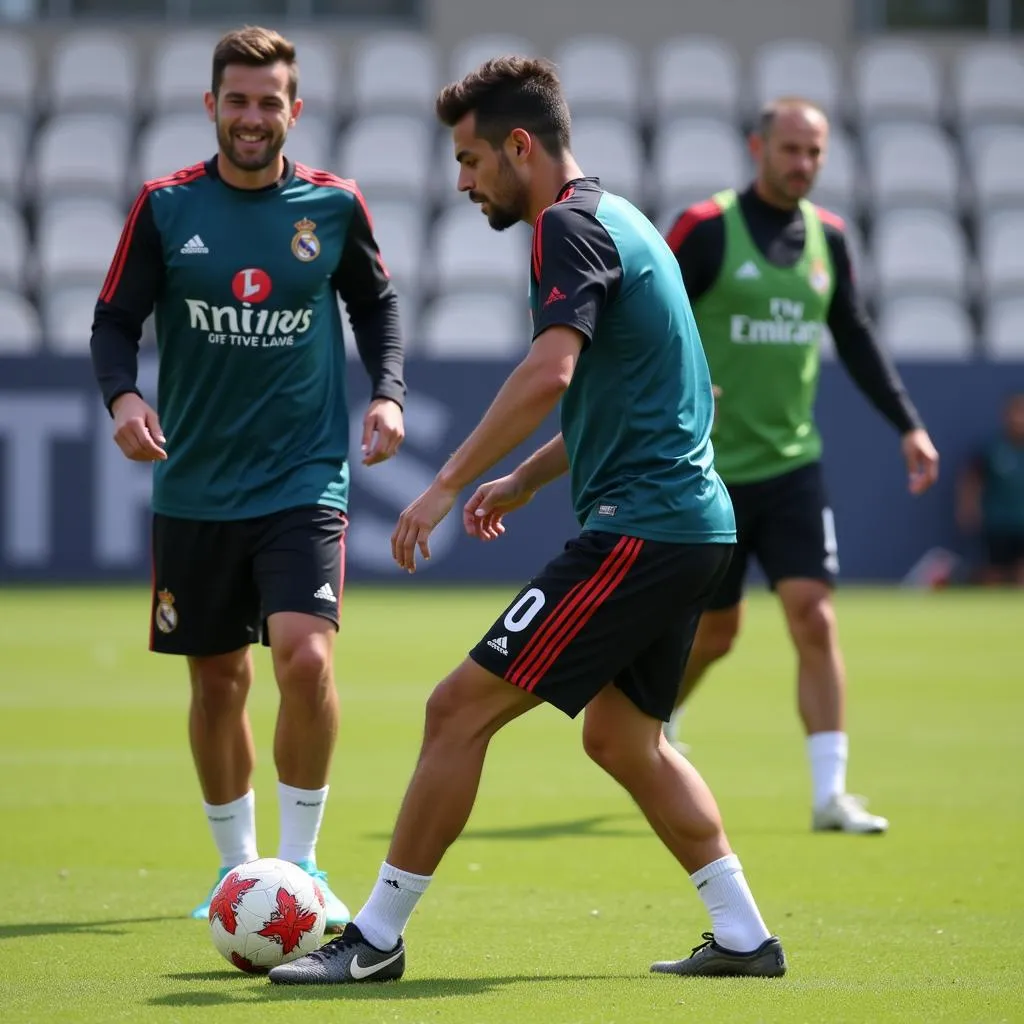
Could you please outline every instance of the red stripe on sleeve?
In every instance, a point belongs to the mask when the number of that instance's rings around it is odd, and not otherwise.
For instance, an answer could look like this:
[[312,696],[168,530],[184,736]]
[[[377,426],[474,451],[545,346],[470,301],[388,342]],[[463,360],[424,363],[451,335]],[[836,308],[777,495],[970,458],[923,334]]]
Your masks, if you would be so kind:
[[531,257],[533,276],[539,283],[540,279],[542,260],[542,222],[545,210],[538,216],[534,226]]
[[718,204],[713,200],[707,200],[689,208],[680,216],[671,229],[667,236],[667,244],[676,253],[685,239],[699,223],[721,215],[722,211]]
[[841,232],[845,230],[845,220],[839,215],[820,206],[815,206],[816,211],[822,223],[830,226]]

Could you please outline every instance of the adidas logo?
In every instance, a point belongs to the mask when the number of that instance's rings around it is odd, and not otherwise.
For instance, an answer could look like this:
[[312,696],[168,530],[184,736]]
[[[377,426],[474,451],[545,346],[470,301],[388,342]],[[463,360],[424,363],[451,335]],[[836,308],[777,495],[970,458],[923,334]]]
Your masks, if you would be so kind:
[[566,299],[566,295],[556,286],[551,289],[551,290],[544,304],[545,308],[551,305],[552,303]]
[[336,596],[330,584],[325,582],[314,594],[314,598],[326,601],[337,602]]
[[208,254],[209,250],[199,235],[195,234],[180,249],[181,254]]
[[489,647],[501,653],[507,657],[508,651],[507,636],[502,636],[497,638],[491,639],[487,641]]
[[758,267],[752,260],[748,260],[741,265],[735,273],[734,277],[738,280],[752,280],[761,278],[761,273]]

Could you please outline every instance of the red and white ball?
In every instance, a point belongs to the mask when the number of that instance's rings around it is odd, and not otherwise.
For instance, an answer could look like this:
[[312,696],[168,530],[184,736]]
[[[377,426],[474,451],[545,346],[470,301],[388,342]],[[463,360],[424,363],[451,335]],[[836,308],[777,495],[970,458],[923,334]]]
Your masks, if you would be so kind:
[[325,899],[317,882],[298,865],[275,858],[263,858],[243,864],[229,872],[215,890],[211,899],[209,917],[213,943],[226,960],[242,971],[260,973],[314,951],[322,942],[326,922]]

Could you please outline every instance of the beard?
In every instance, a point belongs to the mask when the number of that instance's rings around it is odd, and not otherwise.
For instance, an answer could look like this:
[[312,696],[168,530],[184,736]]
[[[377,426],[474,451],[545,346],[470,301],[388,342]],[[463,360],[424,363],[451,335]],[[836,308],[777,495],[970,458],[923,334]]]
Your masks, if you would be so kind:
[[233,129],[225,128],[218,120],[217,131],[219,147],[231,164],[242,171],[260,171],[266,168],[276,159],[282,148],[285,140],[285,133],[276,134],[272,131],[263,138],[262,146],[253,152],[244,154],[240,150]]
[[490,209],[486,216],[490,227],[496,231],[503,231],[514,226],[524,219],[527,207],[527,195],[525,187],[520,183],[509,161],[502,152],[499,157],[499,175],[495,188],[496,198],[487,200]]

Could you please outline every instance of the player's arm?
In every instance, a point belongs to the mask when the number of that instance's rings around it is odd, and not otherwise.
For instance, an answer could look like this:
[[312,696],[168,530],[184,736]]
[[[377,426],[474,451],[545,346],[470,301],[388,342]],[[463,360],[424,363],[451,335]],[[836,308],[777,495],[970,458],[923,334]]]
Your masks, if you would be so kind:
[[370,465],[383,461],[395,454],[404,437],[403,407],[406,391],[404,380],[404,348],[400,325],[398,302],[373,232],[371,218],[362,195],[357,190],[351,219],[342,253],[331,281],[343,302],[352,328],[360,358],[371,380],[371,402],[365,418],[362,441],[363,464]]
[[721,269],[725,250],[725,229],[720,207],[711,199],[686,209],[675,221],[666,236],[666,240],[676,257],[690,302],[695,302],[713,286]]
[[560,432],[517,467],[514,474],[523,490],[535,492],[568,472],[569,462],[563,436]]
[[104,403],[114,419],[114,438],[126,457],[138,461],[162,460],[167,456],[162,447],[164,439],[156,413],[142,398],[137,385],[138,347],[145,320],[150,314],[163,285],[165,270],[161,240],[153,215],[151,194],[144,188],[139,194],[127,218],[116,250],[95,307],[90,346],[92,364]]
[[853,381],[873,405],[899,431],[904,456],[907,463],[912,493],[921,493],[937,480],[939,457],[917,411],[909,397],[897,369],[879,344],[855,283],[849,251],[841,229],[827,226],[826,231],[836,277],[835,287],[827,322],[834,339],[837,354]]

